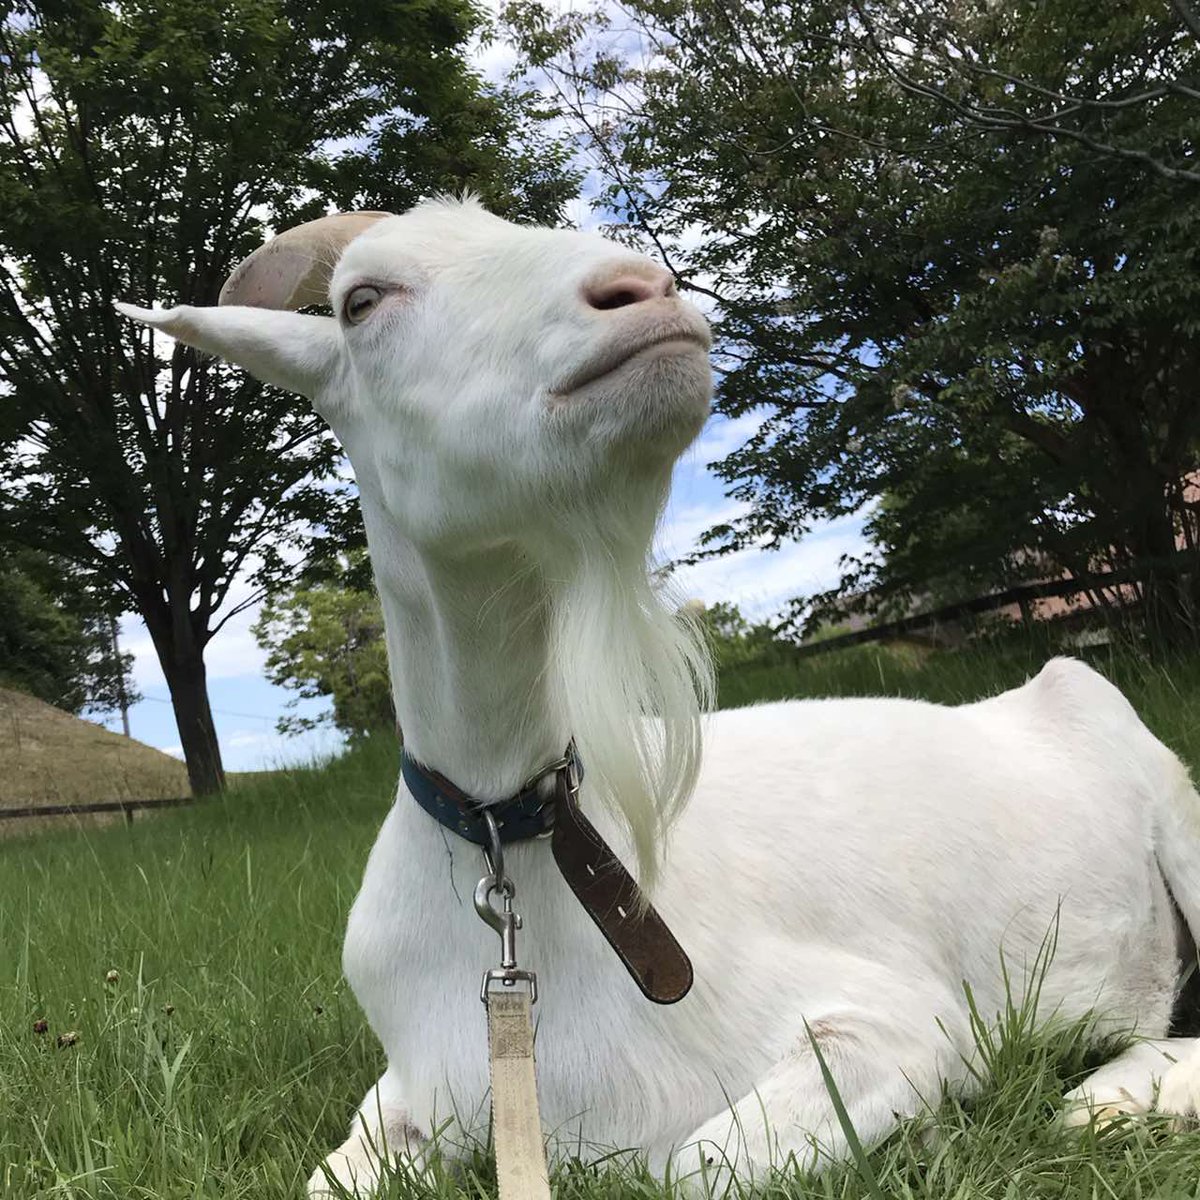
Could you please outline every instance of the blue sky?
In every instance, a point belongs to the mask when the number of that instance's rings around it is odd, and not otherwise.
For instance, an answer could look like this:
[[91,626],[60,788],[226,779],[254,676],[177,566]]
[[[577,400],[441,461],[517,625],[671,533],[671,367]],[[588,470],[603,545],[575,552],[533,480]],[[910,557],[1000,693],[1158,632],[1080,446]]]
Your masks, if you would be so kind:
[[[237,771],[265,769],[335,751],[340,740],[328,729],[296,737],[282,737],[274,731],[291,693],[270,683],[264,676],[264,655],[249,630],[258,612],[255,608],[231,620],[212,641],[206,655],[211,702],[226,768]],[[766,616],[778,611],[789,598],[830,587],[838,579],[838,559],[862,544],[859,518],[848,518],[818,525],[808,536],[775,552],[747,549],[724,558],[680,569],[674,578],[682,594],[708,602],[735,600],[747,615]],[[688,551],[703,530],[735,513],[739,506],[725,497],[722,485],[705,466],[741,443],[749,431],[749,420],[731,422],[715,415],[694,447],[687,452],[676,469],[672,496],[658,543],[662,558],[674,558]],[[167,688],[143,622],[129,615],[121,623],[122,648],[135,654],[134,680],[145,699],[130,710],[131,732],[136,739],[178,755],[179,745]],[[324,702],[308,701],[297,711],[313,716],[326,710]],[[111,714],[103,724],[119,730],[119,717]]]
[[[340,738],[329,728],[296,737],[281,737],[274,728],[292,694],[271,684],[264,676],[265,655],[249,632],[258,612],[252,609],[233,618],[211,642],[206,655],[210,698],[226,769],[238,771],[265,769],[285,763],[307,760],[337,750]],[[825,589],[837,582],[839,558],[862,549],[861,518],[849,517],[817,525],[803,540],[771,553],[752,548],[677,571],[674,581],[684,596],[710,603],[720,600],[736,602],[747,616],[764,617],[779,611],[790,598]],[[714,415],[699,439],[677,465],[672,495],[657,547],[663,560],[678,558],[691,549],[702,531],[737,514],[739,506],[725,496],[722,484],[706,467],[740,445],[757,425],[753,415],[733,421]],[[169,695],[145,626],[139,618],[128,616],[121,623],[122,647],[135,655],[134,681],[145,698],[130,713],[132,737],[171,753],[181,755]],[[486,78],[499,81],[513,64],[512,52],[500,42],[476,50],[476,63]],[[586,198],[595,191],[591,178],[568,216],[581,228],[598,222]],[[307,701],[297,711],[312,717],[327,710],[325,702]],[[103,721],[109,728],[120,729],[118,715]],[[236,604],[247,592],[235,589],[229,603]]]

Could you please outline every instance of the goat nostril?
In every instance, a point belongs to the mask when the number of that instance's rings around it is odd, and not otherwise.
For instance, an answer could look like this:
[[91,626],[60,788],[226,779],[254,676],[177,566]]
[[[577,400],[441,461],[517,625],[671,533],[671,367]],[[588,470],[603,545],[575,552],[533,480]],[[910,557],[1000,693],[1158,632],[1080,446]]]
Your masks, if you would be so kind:
[[674,289],[674,278],[666,271],[652,279],[644,278],[638,275],[625,275],[591,283],[584,287],[584,298],[590,307],[603,311],[625,307],[671,295]]
[[602,310],[614,309],[634,304],[647,297],[638,294],[635,290],[626,287],[600,295],[594,294],[591,300],[592,307]]

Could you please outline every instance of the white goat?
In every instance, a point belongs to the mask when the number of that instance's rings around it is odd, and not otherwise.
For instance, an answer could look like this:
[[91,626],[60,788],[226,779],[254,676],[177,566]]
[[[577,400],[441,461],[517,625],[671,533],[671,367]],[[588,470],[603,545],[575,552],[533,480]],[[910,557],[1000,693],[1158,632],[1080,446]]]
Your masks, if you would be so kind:
[[[1020,689],[958,709],[896,699],[778,702],[708,717],[704,771],[696,780],[703,656],[651,587],[646,557],[674,462],[705,422],[711,393],[707,326],[658,265],[595,235],[506,224],[472,202],[436,201],[399,216],[354,213],[289,231],[247,260],[226,287],[234,306],[124,312],[312,400],[344,444],[357,476],[386,623],[396,705],[410,754],[479,799],[502,801],[576,737],[587,770],[582,803],[608,839],[655,881],[654,902],[695,962],[694,990],[671,1008],[648,1004],[565,886],[543,841],[513,843],[506,854],[523,916],[522,964],[539,972],[538,1047],[543,1124],[568,1146],[642,1147],[655,1169],[686,1173],[703,1161],[756,1179],[794,1152],[801,1161],[847,1152],[809,1037],[820,1046],[859,1136],[874,1143],[947,1085],[967,1087],[973,1048],[963,981],[985,1015],[1005,1008],[1004,967],[1019,990],[1053,929],[1058,942],[1040,990],[1040,1012],[1067,1020],[1095,1010],[1113,1027],[1159,1039],[1166,1031],[1179,971],[1171,894],[1200,933],[1200,803],[1179,760],[1149,733],[1117,690],[1080,663],[1056,659]],[[430,1131],[453,1114],[469,1134],[486,1133],[487,1069],[478,979],[498,948],[469,901],[482,858],[413,803],[403,785],[376,841],[348,926],[344,969],[387,1053],[389,1067],[363,1103],[349,1138],[313,1175],[310,1195],[329,1195],[328,1178],[369,1196],[378,1181],[378,1150],[419,1156]],[[1143,1043],[1077,1089],[1075,1120],[1098,1108],[1196,1113],[1200,1052],[1184,1041]],[[283,311],[329,298],[335,318]],[[678,814],[661,871],[654,870],[670,818]]]

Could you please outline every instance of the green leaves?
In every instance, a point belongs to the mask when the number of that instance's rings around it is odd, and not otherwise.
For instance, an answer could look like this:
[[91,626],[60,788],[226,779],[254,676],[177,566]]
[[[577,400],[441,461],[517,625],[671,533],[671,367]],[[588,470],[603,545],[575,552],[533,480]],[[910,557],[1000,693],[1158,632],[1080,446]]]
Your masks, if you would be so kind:
[[[260,644],[268,650],[268,677],[278,685],[295,691],[298,698],[331,697],[333,704],[332,723],[344,733],[355,737],[396,728],[380,603],[369,578],[360,581],[367,564],[365,551],[358,551],[342,561],[326,580],[270,598],[253,630]],[[319,721],[291,715],[279,721],[280,732],[295,733],[314,727]]]
[[128,681],[133,657],[114,654],[112,631],[102,598],[91,593],[71,572],[65,563],[32,551],[0,552],[0,686],[23,690],[47,702],[76,713],[81,710],[104,711],[138,699]]
[[1176,539],[1196,545],[1196,512],[1171,496],[1198,463],[1200,176],[1192,180],[1200,131],[1200,47],[1170,7],[1144,0],[1096,9],[1080,0],[920,5],[833,0],[767,5],[629,0],[622,29],[623,77],[614,83],[612,40],[600,26],[548,63],[570,114],[609,184],[601,199],[654,239],[682,282],[716,303],[720,411],[734,417],[759,408],[774,415],[759,435],[717,467],[749,514],[709,541],[710,553],[801,534],[813,520],[868,508],[877,554],[866,573],[848,567],[845,585],[906,605],[932,591],[962,593],[1009,581],[1036,567],[1043,575],[1162,558]]
[[[319,5],[283,0],[142,0],[114,7],[77,0],[20,0],[0,17],[0,455],[0,525],[14,542],[52,550],[145,617],[173,691],[202,689],[202,649],[223,621],[258,594],[234,594],[235,581],[251,577],[260,592],[290,578],[316,535],[342,525],[355,496],[340,476],[341,452],[308,405],[118,319],[112,302],[212,304],[231,268],[275,230],[338,207],[401,210],[423,195],[474,186],[507,215],[553,220],[575,186],[561,146],[544,133],[531,99],[515,90],[495,92],[473,74],[464,52],[483,19],[468,0],[341,0]],[[192,737],[180,731],[192,767]]]

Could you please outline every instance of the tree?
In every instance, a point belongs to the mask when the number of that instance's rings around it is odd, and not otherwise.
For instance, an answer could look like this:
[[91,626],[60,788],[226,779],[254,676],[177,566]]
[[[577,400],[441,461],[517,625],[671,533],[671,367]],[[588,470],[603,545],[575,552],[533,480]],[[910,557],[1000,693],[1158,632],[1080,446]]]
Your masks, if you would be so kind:
[[[253,630],[260,645],[269,650],[267,665],[270,681],[295,691],[298,698],[332,697],[333,709],[329,717],[336,728],[353,737],[395,728],[396,718],[392,700],[381,605],[369,577],[366,553],[361,551],[340,560],[337,571],[328,571],[325,581],[270,598]],[[290,715],[279,722],[280,733],[294,733],[315,727],[321,720]]]
[[706,535],[708,554],[798,536],[816,519],[864,511],[876,552],[848,567],[839,592],[905,603],[932,591],[948,596],[1066,571],[1090,587],[1105,567],[1129,571],[1149,628],[1169,639],[1200,629],[1200,511],[1187,481],[1200,465],[1200,192],[1194,179],[1200,126],[1200,48],[1190,6],[1135,0],[1099,7],[1076,0],[912,4],[853,0],[731,5],[720,0],[632,0],[621,21],[553,22],[534,5],[509,10],[530,61],[546,69],[608,182],[601,200],[658,249],[681,283],[715,304],[721,376],[717,406],[730,417],[760,411],[762,427],[716,468],[748,507],[743,517]]
[[779,638],[771,623],[763,621],[751,623],[741,612],[739,607],[731,602],[719,601],[705,607],[700,616],[718,671],[719,678],[725,673],[749,666],[770,666],[788,662],[795,649],[794,645]]
[[291,573],[324,528],[338,527],[353,497],[337,475],[340,453],[321,422],[298,401],[118,319],[112,301],[212,304],[231,267],[275,228],[315,217],[331,206],[403,209],[423,194],[471,184],[500,212],[552,217],[573,187],[560,149],[540,135],[527,97],[488,90],[468,68],[463,51],[482,19],[467,0],[302,3],[298,0],[158,0],[116,7],[85,0],[9,0],[0,19],[0,474],[0,520],[7,539],[52,552],[145,619],[168,684],[194,792],[219,789],[224,777],[205,685],[204,648],[225,622]]
[[0,552],[0,686],[16,688],[73,713],[110,711],[118,707],[123,696],[128,703],[138,700],[129,679],[133,656],[115,653],[109,617],[98,597],[91,595],[62,563],[32,551]]
[[[1200,89],[1185,57],[1185,74],[1172,74],[1170,57],[1142,88],[1129,88],[1129,77],[1114,76],[1098,91],[1094,82],[1066,71],[1058,89],[1032,77],[1009,74],[979,55],[970,11],[927,4],[920,0],[891,0],[886,4],[854,3],[853,10],[869,51],[892,80],[914,97],[940,102],[959,121],[986,130],[1031,133],[1078,143],[1096,155],[1124,159],[1140,164],[1168,180],[1200,183],[1200,174],[1188,145],[1147,148],[1141,136],[1148,109],[1174,97],[1200,101]],[[1145,14],[1133,5],[1117,15],[1147,37],[1143,49],[1153,52],[1155,38],[1186,42],[1189,35],[1200,40],[1200,11],[1191,0],[1170,0],[1179,22],[1153,20],[1138,26]],[[1085,17],[1085,12],[1050,9],[1037,13],[1054,33],[1054,21],[1062,15]],[[1116,122],[1106,119],[1123,112],[1132,113],[1134,120]],[[982,92],[970,84],[982,77],[993,87]]]

